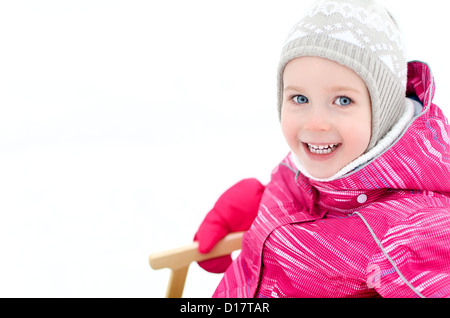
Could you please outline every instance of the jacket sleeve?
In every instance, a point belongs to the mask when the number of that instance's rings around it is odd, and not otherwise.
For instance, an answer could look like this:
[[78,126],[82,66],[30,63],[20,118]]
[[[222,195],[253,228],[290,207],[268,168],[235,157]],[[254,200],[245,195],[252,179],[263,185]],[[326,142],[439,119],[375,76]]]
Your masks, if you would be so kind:
[[372,261],[368,268],[369,275],[367,280],[369,287],[373,287],[382,297],[391,298],[409,298],[413,297],[434,298],[450,298],[450,211],[446,209],[429,208],[413,214],[407,219],[391,227],[384,237],[381,242],[381,252],[373,256]]

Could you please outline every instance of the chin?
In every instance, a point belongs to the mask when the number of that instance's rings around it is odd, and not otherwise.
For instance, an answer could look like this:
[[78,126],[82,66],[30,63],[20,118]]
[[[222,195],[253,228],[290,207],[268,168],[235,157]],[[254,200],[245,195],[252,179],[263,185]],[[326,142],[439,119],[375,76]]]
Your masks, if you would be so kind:
[[339,170],[335,171],[334,169],[330,170],[331,169],[324,170],[326,169],[316,169],[318,168],[312,169],[308,169],[306,166],[305,168],[309,175],[316,179],[328,179],[334,176]]

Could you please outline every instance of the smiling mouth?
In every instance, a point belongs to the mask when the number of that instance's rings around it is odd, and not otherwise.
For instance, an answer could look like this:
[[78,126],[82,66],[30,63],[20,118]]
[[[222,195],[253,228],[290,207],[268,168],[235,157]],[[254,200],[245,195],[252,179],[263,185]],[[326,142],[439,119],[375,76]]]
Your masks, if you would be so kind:
[[322,155],[326,155],[331,153],[336,150],[339,145],[339,144],[318,145],[317,145],[305,143],[309,151],[314,154]]

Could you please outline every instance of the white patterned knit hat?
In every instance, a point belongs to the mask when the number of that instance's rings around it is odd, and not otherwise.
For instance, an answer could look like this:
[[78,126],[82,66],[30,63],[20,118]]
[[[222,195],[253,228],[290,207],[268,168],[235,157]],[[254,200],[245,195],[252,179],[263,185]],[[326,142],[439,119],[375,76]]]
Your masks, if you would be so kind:
[[302,20],[292,29],[284,46],[278,68],[278,109],[280,117],[283,95],[283,74],[285,66],[290,60],[303,56],[315,56],[329,59],[337,62],[355,71],[364,81],[370,93],[372,109],[372,135],[367,151],[374,147],[377,142],[384,136],[399,119],[404,109],[406,88],[407,65],[403,40],[401,33],[392,15],[383,7],[371,0],[322,0],[316,2]]

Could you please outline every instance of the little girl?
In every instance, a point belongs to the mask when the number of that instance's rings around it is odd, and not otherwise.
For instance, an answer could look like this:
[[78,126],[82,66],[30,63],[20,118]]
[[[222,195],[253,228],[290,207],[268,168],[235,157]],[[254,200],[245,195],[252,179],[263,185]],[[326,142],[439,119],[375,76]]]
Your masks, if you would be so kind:
[[450,147],[448,122],[438,107],[432,103],[434,91],[434,79],[428,66],[420,62],[406,62],[403,41],[396,22],[386,9],[369,0],[323,0],[317,2],[291,32],[284,46],[279,66],[278,87],[278,107],[282,131],[292,152],[273,170],[271,180],[265,187],[254,179],[243,180],[224,193],[202,223],[196,235],[201,252],[207,252],[228,232],[245,231],[241,253],[234,262],[227,256],[201,263],[206,270],[226,273],[213,296],[218,297],[450,297]]

